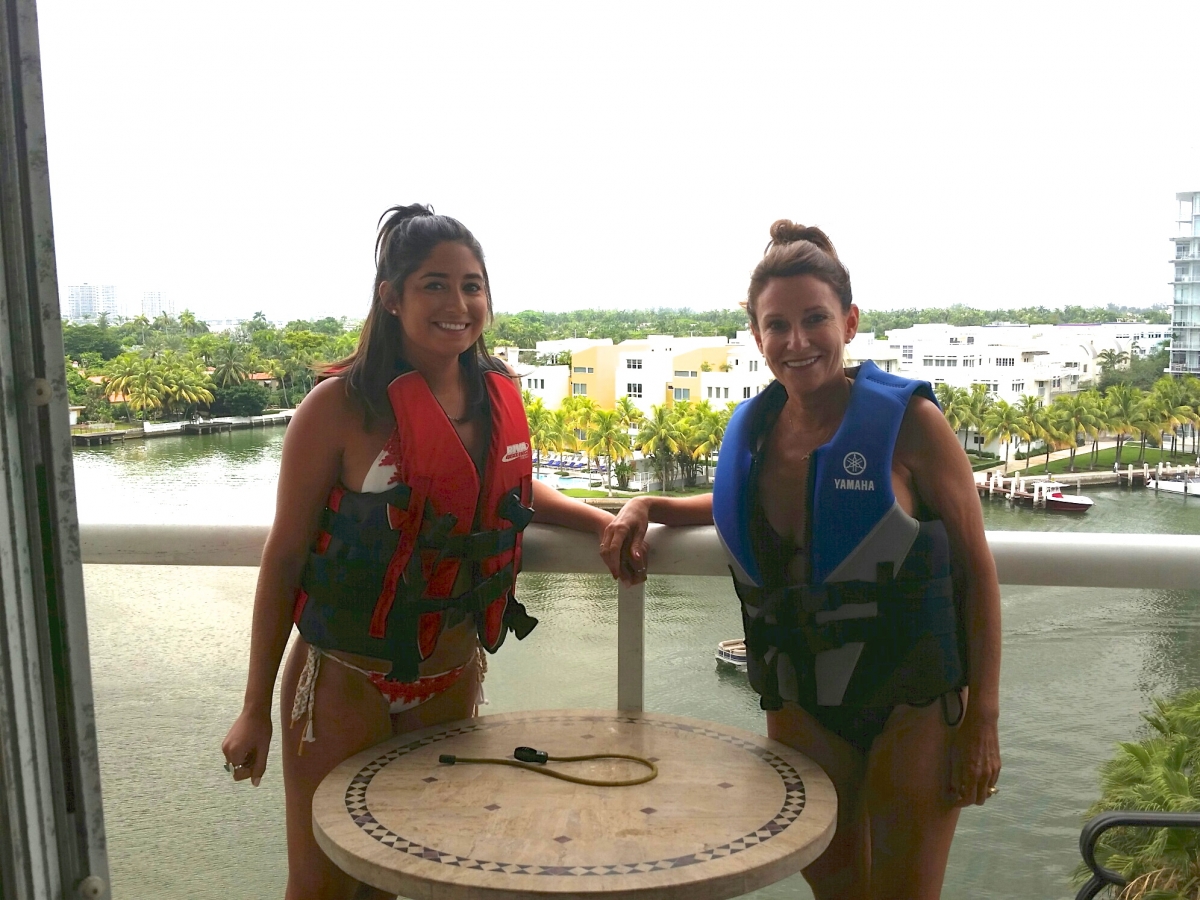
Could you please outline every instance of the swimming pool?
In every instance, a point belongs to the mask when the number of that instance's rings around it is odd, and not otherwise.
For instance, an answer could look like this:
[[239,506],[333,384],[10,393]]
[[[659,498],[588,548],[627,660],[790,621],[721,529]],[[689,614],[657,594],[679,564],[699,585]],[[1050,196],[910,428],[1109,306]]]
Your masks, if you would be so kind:
[[537,476],[537,479],[548,485],[559,489],[570,488],[588,488],[593,479],[586,476],[578,475],[560,475],[554,472],[548,472],[544,471],[541,475]]

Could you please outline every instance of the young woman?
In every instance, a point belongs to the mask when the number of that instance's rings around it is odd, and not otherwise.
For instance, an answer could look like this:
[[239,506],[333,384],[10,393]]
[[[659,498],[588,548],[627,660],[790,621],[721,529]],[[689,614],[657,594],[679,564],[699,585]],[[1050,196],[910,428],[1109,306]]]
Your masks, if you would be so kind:
[[284,442],[275,519],[263,552],[254,608],[249,670],[244,707],[221,747],[235,779],[259,783],[265,769],[271,733],[270,701],[279,664],[294,621],[300,632],[283,674],[282,705],[289,876],[286,899],[391,896],[365,888],[335,867],[314,842],[310,802],[321,779],[344,759],[393,735],[475,714],[487,652],[495,652],[510,629],[522,638],[536,623],[516,601],[512,588],[520,560],[520,532],[530,520],[601,533],[612,516],[561,495],[532,479],[528,430],[519,390],[505,364],[488,356],[481,336],[493,310],[482,247],[461,223],[416,205],[389,209],[381,221],[372,303],[355,354],[333,367],[295,413]]
[[826,852],[803,872],[818,900],[937,899],[960,809],[991,797],[1000,767],[997,736],[1000,635],[999,589],[969,463],[925,384],[885,374],[871,363],[845,370],[842,356],[859,323],[847,272],[823,231],[782,220],[771,226],[771,243],[751,279],[746,306],[756,342],[777,381],[733,413],[721,450],[713,494],[682,499],[646,497],[630,501],[607,529],[600,548],[614,576],[636,582],[645,578],[647,522],[683,525],[715,524],[729,556],[746,630],[749,677],[767,712],[767,733],[813,758],[835,782],[839,800],[837,832]]

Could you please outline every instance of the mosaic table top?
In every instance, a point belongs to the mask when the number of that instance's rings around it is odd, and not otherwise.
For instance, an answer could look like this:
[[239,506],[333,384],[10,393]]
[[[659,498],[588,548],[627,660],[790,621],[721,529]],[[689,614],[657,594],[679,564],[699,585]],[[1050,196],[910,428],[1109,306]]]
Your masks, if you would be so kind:
[[[493,715],[437,726],[389,740],[344,762],[321,783],[313,802],[314,831],[319,844],[338,866],[362,881],[416,900],[515,900],[532,896],[712,900],[738,896],[794,874],[821,854],[832,838],[836,817],[836,794],[827,776],[803,754],[763,736],[717,724],[661,714],[592,710],[550,710]],[[510,757],[516,746],[532,746],[558,757],[610,752],[638,755],[656,763],[660,775],[649,783],[627,787],[583,786],[503,766],[439,764],[441,753],[465,757]],[[626,760],[549,764],[574,775],[607,780],[640,777],[646,769]]]

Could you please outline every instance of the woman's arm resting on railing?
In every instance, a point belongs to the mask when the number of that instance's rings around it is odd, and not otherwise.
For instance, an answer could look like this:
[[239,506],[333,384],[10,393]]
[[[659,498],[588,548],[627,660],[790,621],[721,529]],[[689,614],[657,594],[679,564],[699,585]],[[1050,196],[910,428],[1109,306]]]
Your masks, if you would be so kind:
[[533,507],[535,511],[532,521],[541,524],[558,525],[580,531],[602,534],[613,517],[611,513],[567,496],[539,481],[533,480]]
[[645,539],[648,523],[654,522],[671,526],[696,526],[713,524],[711,492],[684,498],[643,496],[628,501],[606,529],[601,540],[601,555],[614,578],[630,585],[644,582],[647,572],[647,550]]

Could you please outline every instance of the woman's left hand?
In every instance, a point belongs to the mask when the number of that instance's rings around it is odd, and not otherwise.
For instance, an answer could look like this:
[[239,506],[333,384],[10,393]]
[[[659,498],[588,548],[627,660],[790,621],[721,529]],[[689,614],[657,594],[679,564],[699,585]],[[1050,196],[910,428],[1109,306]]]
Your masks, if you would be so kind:
[[981,805],[988,800],[999,776],[1001,765],[996,720],[972,715],[969,707],[954,735],[950,756],[951,765],[949,790],[955,806]]

